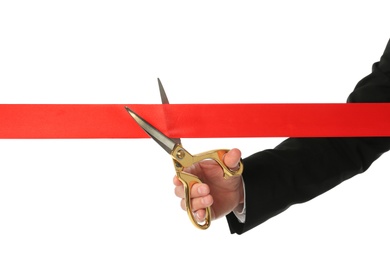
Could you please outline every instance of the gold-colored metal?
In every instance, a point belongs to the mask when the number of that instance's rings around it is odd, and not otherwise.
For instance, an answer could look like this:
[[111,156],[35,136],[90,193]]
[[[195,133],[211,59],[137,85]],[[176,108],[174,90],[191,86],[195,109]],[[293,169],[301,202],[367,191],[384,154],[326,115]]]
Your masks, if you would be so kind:
[[178,178],[182,183],[184,187],[186,211],[192,223],[197,227],[201,229],[206,229],[210,226],[211,222],[211,211],[210,207],[206,207],[206,214],[204,223],[199,223],[196,219],[193,212],[191,202],[190,192],[193,185],[197,183],[203,183],[197,176],[184,172],[184,168],[188,167],[196,163],[207,159],[211,159],[215,161],[222,167],[223,171],[223,177],[226,179],[233,176],[238,176],[242,174],[243,170],[243,165],[242,161],[240,161],[238,170],[231,170],[224,164],[223,159],[224,155],[230,150],[225,149],[213,150],[195,155],[192,155],[181,146],[181,144],[177,144],[174,148],[171,153],[174,163],[176,174]]

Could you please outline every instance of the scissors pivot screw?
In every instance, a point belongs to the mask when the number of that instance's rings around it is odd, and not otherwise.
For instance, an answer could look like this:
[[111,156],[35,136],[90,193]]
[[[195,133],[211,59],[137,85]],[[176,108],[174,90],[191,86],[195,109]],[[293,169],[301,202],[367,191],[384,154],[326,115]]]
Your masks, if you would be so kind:
[[179,150],[178,151],[176,155],[178,159],[183,159],[185,156],[185,152],[181,149]]

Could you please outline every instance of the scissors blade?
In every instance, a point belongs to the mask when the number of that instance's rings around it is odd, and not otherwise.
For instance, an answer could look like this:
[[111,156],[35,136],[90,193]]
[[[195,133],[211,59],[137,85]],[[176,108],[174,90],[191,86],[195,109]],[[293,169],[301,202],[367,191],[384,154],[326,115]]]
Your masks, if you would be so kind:
[[[169,104],[169,102],[165,91],[161,82],[159,78],[158,77],[158,82],[160,94],[161,100],[163,105],[164,104]],[[179,138],[172,138],[173,141],[179,144],[181,144],[181,139]]]
[[162,104],[169,104],[169,102],[165,91],[161,82],[159,78],[158,79],[159,89],[161,98]]
[[176,142],[165,135],[150,124],[144,119],[138,115],[133,111],[126,106],[127,107],[125,107],[128,112],[138,124],[142,127],[144,131],[162,147],[167,153],[171,154],[176,144]]

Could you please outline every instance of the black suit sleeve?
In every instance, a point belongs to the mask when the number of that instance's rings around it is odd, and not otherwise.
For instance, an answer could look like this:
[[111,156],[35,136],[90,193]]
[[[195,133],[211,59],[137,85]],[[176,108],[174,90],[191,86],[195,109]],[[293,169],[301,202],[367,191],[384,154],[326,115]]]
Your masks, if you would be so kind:
[[[390,149],[390,137],[374,137],[354,138],[288,138],[273,149],[265,150],[254,154],[244,159],[245,168],[243,174],[246,192],[246,223],[239,223],[233,213],[227,214],[227,219],[231,233],[241,234],[253,228],[287,209],[293,204],[306,202],[327,191],[344,181],[367,170],[373,162]],[[370,74],[361,80],[349,96],[346,102],[390,102],[390,40],[379,62],[374,63]]]

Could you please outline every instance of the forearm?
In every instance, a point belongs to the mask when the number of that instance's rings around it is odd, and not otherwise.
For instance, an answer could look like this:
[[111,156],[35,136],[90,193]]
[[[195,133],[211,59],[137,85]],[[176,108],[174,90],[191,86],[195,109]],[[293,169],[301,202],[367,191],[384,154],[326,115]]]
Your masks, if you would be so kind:
[[246,185],[246,218],[245,223],[238,223],[231,214],[228,218],[231,232],[240,234],[260,224],[282,212],[293,204],[305,202],[329,190],[344,181],[359,173],[363,172],[384,152],[389,151],[390,143],[389,138],[289,138],[274,149],[263,151],[244,159],[245,171],[243,175]]

